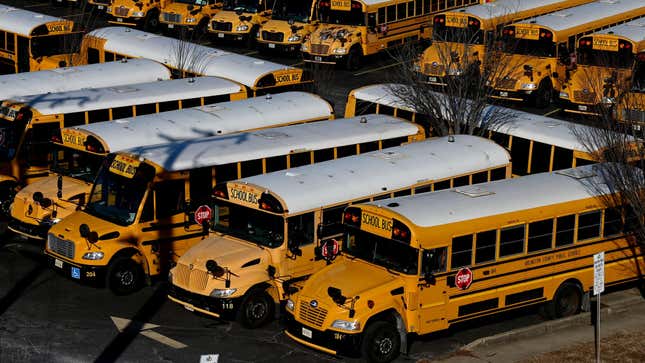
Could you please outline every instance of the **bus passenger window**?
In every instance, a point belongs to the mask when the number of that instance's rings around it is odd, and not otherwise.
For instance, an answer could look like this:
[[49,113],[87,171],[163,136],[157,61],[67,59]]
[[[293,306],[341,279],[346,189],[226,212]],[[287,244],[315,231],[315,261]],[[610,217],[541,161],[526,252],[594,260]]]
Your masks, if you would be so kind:
[[506,178],[506,169],[505,167],[501,167],[493,170],[491,170],[491,176],[490,180],[492,181],[501,180]]
[[459,177],[453,179],[453,187],[458,187],[466,185],[470,184],[469,183],[469,176],[467,175]]
[[342,146],[337,148],[337,158],[345,157],[349,156],[356,155],[356,145],[349,145],[345,146]]
[[385,140],[382,140],[382,147],[383,149],[391,147],[399,146],[407,141],[407,137],[402,137],[398,138]]
[[378,24],[382,24],[386,23],[386,19],[385,14],[386,8],[384,7],[382,7],[378,9]]
[[413,121],[413,112],[405,110],[398,108],[396,114],[397,112],[397,117],[399,117],[409,121]]
[[276,157],[271,157],[266,159],[266,171],[267,173],[275,171],[283,170],[287,169],[287,157],[285,156],[274,156]]
[[474,184],[483,183],[488,181],[488,171],[484,171],[472,175],[472,183]]
[[168,101],[164,102],[160,102],[159,105],[159,112],[162,112],[176,110],[180,107],[178,107],[179,101]]
[[216,170],[215,177],[217,183],[221,183],[227,181],[238,179],[238,172],[237,163],[229,163],[231,164],[220,165],[216,166]]
[[566,216],[558,217],[556,220],[556,240],[555,244],[557,248],[558,247],[573,244],[574,238],[575,215],[568,215]]
[[133,116],[133,107],[131,106],[127,106],[125,107],[113,108],[112,111],[112,118],[113,120],[131,117]]
[[136,105],[136,115],[139,116],[156,113],[156,103],[152,103],[148,104]]
[[451,187],[450,182],[450,180],[444,180],[442,181],[441,181],[434,183],[434,191],[436,191],[450,188]]
[[76,112],[72,113],[64,114],[64,127],[78,126],[81,125],[85,124],[85,112]]
[[354,112],[356,116],[360,115],[369,114],[373,114],[377,113],[377,104],[372,102],[357,100],[356,101],[356,105],[355,112]]
[[432,191],[431,186],[432,185],[427,185],[429,186],[423,186],[415,188],[415,194],[425,193],[430,192]]
[[115,53],[105,51],[105,62],[115,61],[116,60]]
[[201,98],[197,97],[198,98],[194,98],[182,100],[182,109],[194,107],[201,106]]
[[415,7],[415,3],[414,1],[410,1],[406,4],[408,4],[407,8],[408,17],[413,17],[415,13],[414,14]]
[[394,108],[392,107],[381,104],[380,106],[379,104],[379,114],[394,116]]
[[360,145],[360,153],[366,153],[372,151],[378,150],[379,148],[379,142],[377,141],[371,141],[373,142],[368,142],[361,144]]
[[595,238],[600,236],[600,224],[601,211],[592,211],[594,212],[583,213],[578,216],[578,231],[577,240],[580,241]]
[[529,148],[530,144],[529,140],[523,138],[517,137],[513,137],[512,141],[511,154],[513,162],[512,167],[514,175],[526,175],[528,171],[529,153]]
[[500,249],[499,256],[504,257],[512,255],[521,253],[524,251],[525,225],[520,225],[518,226],[510,227],[502,229],[500,233]]
[[331,160],[335,159],[334,158],[334,151],[333,147],[328,149],[316,150],[314,152],[314,162],[318,163],[319,162]]
[[447,247],[442,247],[429,250],[425,250],[423,253],[422,262],[422,270],[424,274],[429,273],[433,274],[438,273],[445,272],[447,267]]
[[531,172],[532,174],[545,172],[549,171],[549,167],[551,156],[551,146],[546,144],[534,141],[531,156]]
[[476,240],[475,263],[477,264],[486,262],[491,261],[495,259],[497,232],[497,230],[490,230],[486,231],[480,232],[476,234]]
[[368,13],[368,23],[367,21],[368,31],[376,32],[375,26],[376,28],[376,13],[374,12],[370,12],[372,13]]
[[257,160],[253,160],[243,161],[241,164],[241,177],[247,177],[262,174],[262,159],[255,159]]
[[423,2],[423,10],[425,14],[427,14],[434,10],[432,10],[430,4],[430,0],[422,0]]
[[391,22],[396,21],[396,7],[395,5],[391,5],[386,7],[386,20],[387,22]]
[[87,54],[88,65],[89,64],[95,64],[100,63],[100,58],[98,49],[90,47],[88,47]]
[[624,208],[625,218],[625,231],[628,232],[632,232],[640,228],[640,224],[638,220],[638,216],[634,211],[634,210],[631,206],[627,206]]
[[406,3],[399,3],[397,6],[397,19],[399,20],[403,20],[408,17],[406,12],[407,8]]
[[306,214],[297,216],[289,217],[288,220],[288,236],[289,242],[295,242],[295,245],[299,246],[306,245],[313,243],[314,239],[314,214],[315,213],[311,212]]
[[342,218],[345,205],[333,207],[322,210],[322,224],[326,227],[322,229],[322,234],[317,236],[320,239],[336,235],[342,233]]
[[468,235],[464,236],[456,237],[452,239],[451,269],[456,269],[467,266],[470,266],[472,261],[472,257],[473,235]]
[[97,122],[106,121],[110,120],[109,115],[109,110],[107,109],[100,109],[102,110],[98,110],[88,111],[88,119],[89,123],[93,123]]
[[161,182],[156,185],[155,192],[156,215],[158,220],[168,218],[176,214],[183,212],[184,203],[185,199],[184,180],[170,180]]
[[621,217],[621,213],[620,209],[613,208],[609,208],[605,210],[604,217],[604,236],[611,236],[619,234],[622,232],[623,226]]
[[576,167],[588,165],[594,164],[594,161],[588,160],[586,159],[576,158]]
[[308,151],[304,151],[306,152],[302,152],[289,155],[290,159],[290,167],[292,168],[311,164],[311,153]]
[[6,32],[4,31],[0,31],[0,49],[4,50],[8,49],[6,47],[5,37],[6,39]]
[[573,166],[573,151],[556,146],[554,150],[553,166],[551,170],[558,170],[570,168]]
[[493,131],[492,130],[490,139],[492,140],[499,145],[503,147],[508,149],[509,145],[510,136],[509,135]]
[[527,252],[532,252],[549,249],[552,247],[553,225],[553,219],[548,219],[546,220],[533,222],[529,224]]

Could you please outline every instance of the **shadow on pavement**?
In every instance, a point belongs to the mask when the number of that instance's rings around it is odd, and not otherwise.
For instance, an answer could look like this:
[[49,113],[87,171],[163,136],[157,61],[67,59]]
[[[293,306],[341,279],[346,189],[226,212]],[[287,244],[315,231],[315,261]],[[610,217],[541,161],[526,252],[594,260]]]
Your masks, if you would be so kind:
[[45,266],[41,264],[38,264],[16,283],[0,300],[0,315],[4,314],[8,308],[20,298],[25,290],[37,279],[44,270]]

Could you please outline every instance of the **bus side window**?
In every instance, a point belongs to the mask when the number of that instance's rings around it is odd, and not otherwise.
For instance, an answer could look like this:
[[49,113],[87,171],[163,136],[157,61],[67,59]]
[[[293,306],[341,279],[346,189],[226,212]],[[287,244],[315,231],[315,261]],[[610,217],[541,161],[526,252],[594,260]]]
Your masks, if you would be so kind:
[[87,50],[88,64],[93,64],[100,63],[100,58],[98,49],[90,47]]
[[526,139],[518,137],[513,137],[511,150],[511,154],[513,162],[512,169],[513,167],[513,174],[522,176],[527,174],[529,158],[529,151],[530,141]]
[[4,31],[0,31],[0,49],[4,50],[8,49],[6,47],[5,37],[6,39],[6,32]]
[[540,142],[534,141],[531,156],[531,174],[545,172],[549,171],[549,167],[551,156],[551,146]]
[[503,257],[521,253],[524,251],[525,228],[524,224],[516,226],[501,229],[500,234],[500,243],[499,256]]
[[[287,157],[285,156],[275,156],[266,159],[266,171],[267,173],[275,171],[287,169]],[[332,156],[333,154],[333,149],[332,151]]]
[[185,199],[184,180],[169,180],[158,183],[155,189],[155,199],[157,219],[162,219],[170,217],[183,211],[183,208]]
[[527,252],[532,252],[549,249],[552,247],[553,225],[553,219],[548,219],[546,220],[538,221],[529,223],[528,239],[527,248]]
[[623,227],[621,215],[621,210],[614,208],[607,208],[604,213],[604,225],[603,229],[604,231],[604,236],[611,236],[616,235],[622,233]]
[[469,235],[452,238],[452,242],[451,265],[451,269],[457,269],[461,267],[470,266],[472,262],[473,234]]
[[509,135],[493,131],[492,130],[490,139],[497,143],[499,145],[503,147],[508,149],[509,147],[509,143],[510,137]]
[[431,274],[445,272],[447,268],[447,247],[434,248],[436,249],[426,250],[423,252],[422,265],[422,270],[424,274],[430,273]]
[[476,235],[475,264],[484,263],[490,261],[495,260],[495,253],[497,238],[497,230],[491,230],[487,231],[479,232]]
[[368,31],[376,32],[376,13],[374,12],[370,12],[372,13],[368,13]]
[[200,168],[191,170],[189,176],[189,188],[191,205],[191,209],[195,209],[199,206],[208,202],[212,193],[213,183],[212,174],[212,170],[209,166],[205,168]]
[[310,212],[305,214],[291,217],[288,218],[288,236],[289,242],[295,242],[295,245],[298,246],[307,245],[313,243],[314,239],[314,212]]
[[574,238],[575,219],[575,215],[569,215],[565,216],[559,217],[556,220],[556,240],[555,244],[557,248],[558,247],[573,244]]
[[578,231],[577,240],[579,241],[591,239],[596,238],[600,236],[601,215],[601,211],[593,211],[578,215]]
[[321,229],[322,233],[318,235],[318,239],[322,239],[336,235],[342,233],[342,217],[345,205],[340,205],[342,206],[338,206],[325,209],[322,213],[322,224],[326,227]]
[[[329,160],[333,160],[334,158],[334,151],[333,147],[328,149],[316,150],[314,152],[314,160],[316,163]],[[285,167],[286,168],[281,168],[283,169],[287,168]]]
[[557,170],[569,168],[573,167],[573,151],[556,146],[554,151],[553,166],[552,170]]

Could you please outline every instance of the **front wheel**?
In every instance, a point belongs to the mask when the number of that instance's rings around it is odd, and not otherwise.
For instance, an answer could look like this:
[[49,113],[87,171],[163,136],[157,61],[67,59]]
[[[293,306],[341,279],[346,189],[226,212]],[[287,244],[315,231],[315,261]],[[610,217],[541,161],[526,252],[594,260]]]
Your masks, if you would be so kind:
[[116,295],[125,295],[130,294],[136,291],[140,288],[143,275],[141,268],[136,262],[129,258],[119,258],[111,263],[108,269],[106,280],[108,288]]
[[147,32],[156,32],[159,26],[159,13],[155,11],[148,11],[145,18],[144,19],[143,26],[143,30]]
[[542,109],[546,108],[550,105],[553,98],[553,88],[550,82],[541,82],[536,92],[535,97],[535,107]]
[[247,328],[257,328],[267,323],[272,319],[275,309],[275,305],[273,300],[266,291],[259,289],[253,289],[247,293],[247,294],[242,301],[241,306],[239,307],[237,319],[241,324]]
[[565,282],[557,289],[553,299],[553,300],[546,304],[545,310],[548,316],[553,319],[566,317],[574,315],[580,312],[582,300],[582,293],[580,289],[575,283]]
[[401,342],[399,333],[396,328],[392,323],[384,321],[377,321],[368,326],[364,334],[361,348],[363,356],[368,362],[383,363],[390,362],[396,358],[399,354]]
[[358,47],[352,47],[350,50],[349,54],[347,56],[345,65],[347,70],[353,71],[359,69],[361,64],[362,57],[362,53]]

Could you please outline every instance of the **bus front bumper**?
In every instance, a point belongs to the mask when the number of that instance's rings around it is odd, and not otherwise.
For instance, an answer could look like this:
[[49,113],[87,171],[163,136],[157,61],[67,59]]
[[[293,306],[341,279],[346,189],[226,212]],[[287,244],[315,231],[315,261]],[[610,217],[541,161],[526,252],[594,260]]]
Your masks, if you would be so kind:
[[51,255],[49,253],[45,252],[47,260],[47,265],[70,279],[86,284],[93,285],[101,285],[104,283],[107,272],[107,266],[90,266],[74,264],[68,262]]
[[588,104],[581,104],[572,102],[569,100],[560,98],[559,100],[562,108],[565,112],[575,114],[593,116],[599,116],[599,112],[597,112],[598,108],[598,105]]
[[299,51],[301,47],[301,43],[277,43],[267,42],[260,40],[257,41],[257,46],[263,49],[279,51],[285,53],[290,53]]
[[108,18],[107,22],[111,24],[118,25],[132,26],[134,27],[142,25],[144,18],[133,18],[129,17],[127,18],[111,15],[113,14],[109,14],[105,13]]
[[26,223],[12,217],[8,224],[8,228],[12,231],[16,233],[32,239],[42,240],[44,241],[51,226],[42,224],[37,225]]
[[319,55],[311,54],[303,52],[303,60],[306,62],[324,64],[330,64],[334,65],[344,60],[347,54],[331,55]]
[[523,102],[529,100],[533,92],[532,90],[521,91],[499,90],[496,89],[490,92],[490,98],[510,101]]
[[329,330],[321,331],[305,325],[299,322],[288,312],[286,315],[286,326],[285,333],[292,339],[308,347],[334,355],[356,356],[360,353],[361,333],[356,333],[352,334]]
[[184,306],[188,311],[197,311],[204,314],[219,318],[231,318],[238,308],[241,302],[241,298],[233,298],[229,299],[215,298],[194,293],[180,288],[171,284],[168,293],[168,298],[173,301]]

